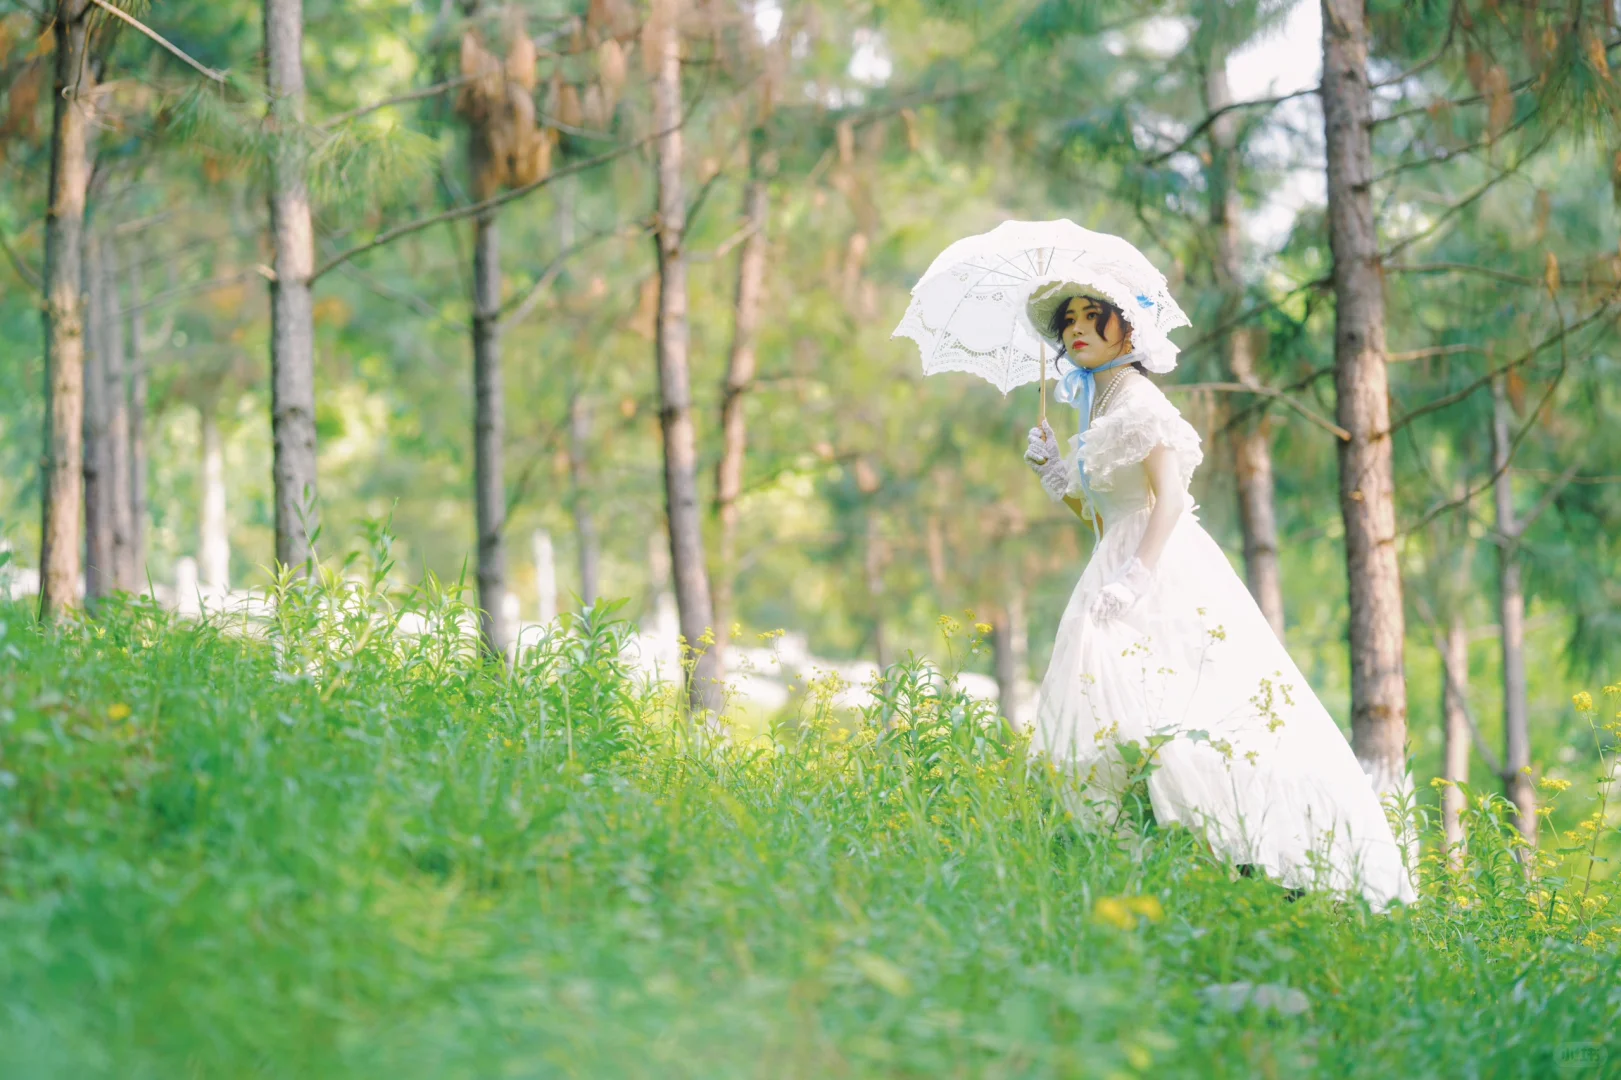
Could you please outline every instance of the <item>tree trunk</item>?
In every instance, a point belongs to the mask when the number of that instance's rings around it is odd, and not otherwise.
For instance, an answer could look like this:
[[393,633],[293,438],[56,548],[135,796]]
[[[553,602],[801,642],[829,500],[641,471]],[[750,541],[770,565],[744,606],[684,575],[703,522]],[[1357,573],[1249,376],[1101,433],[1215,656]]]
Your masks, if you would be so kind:
[[764,282],[769,212],[769,193],[760,158],[760,135],[756,131],[751,148],[751,171],[743,202],[744,227],[750,230],[741,248],[734,308],[734,333],[722,405],[723,452],[717,470],[717,514],[719,522],[719,572],[716,580],[715,601],[717,671],[724,671],[725,655],[735,614],[734,590],[737,571],[736,532],[747,442],[744,409],[744,396],[751,390],[756,372],[755,344]]
[[714,624],[697,491],[695,435],[691,404],[687,317],[688,297],[684,240],[686,208],[682,175],[683,149],[682,141],[681,68],[678,27],[680,0],[656,0],[652,15],[656,31],[650,35],[656,69],[652,90],[658,185],[658,226],[656,239],[659,285],[656,343],[660,392],[669,541],[681,632],[688,648],[698,652],[687,685],[693,709],[718,711],[721,704],[715,654],[707,641]]
[[89,148],[91,97],[94,85],[87,54],[89,0],[59,0],[54,17],[55,52],[51,154],[45,225],[43,326],[46,394],[39,606],[41,619],[53,619],[77,602],[81,564],[80,516],[83,493],[84,322],[82,268],[84,215],[90,175]]
[[994,666],[1002,715],[1016,727],[1023,727],[1023,691],[1028,671],[1028,636],[1023,584],[1014,584],[1009,591],[1007,601],[993,616],[993,640]]
[[592,492],[589,470],[589,455],[591,427],[590,405],[583,393],[576,392],[570,404],[570,450],[571,507],[575,527],[581,603],[587,608],[594,606],[598,596],[600,546],[591,502]]
[[[1238,114],[1228,111],[1211,123],[1212,164],[1207,172],[1212,226],[1216,252],[1213,270],[1222,298],[1221,319],[1227,329],[1223,346],[1233,380],[1246,385],[1259,385],[1254,366],[1254,341],[1250,329],[1235,322],[1243,309],[1245,291],[1243,271]],[[1232,433],[1234,462],[1247,583],[1259,607],[1281,641],[1284,635],[1284,618],[1270,442],[1264,414],[1239,425]],[[1206,77],[1207,108],[1214,112],[1233,103],[1226,68],[1226,55],[1223,50],[1210,57]]]
[[106,485],[113,538],[113,572],[116,589],[135,593],[140,586],[134,540],[135,525],[133,508],[129,397],[124,312],[120,299],[120,278],[115,244],[109,234],[101,239],[98,272],[103,318],[100,334],[103,347],[106,413]]
[[481,640],[493,656],[504,657],[511,638],[505,600],[507,583],[504,535],[506,512],[503,461],[504,427],[504,400],[499,333],[501,282],[498,228],[494,212],[479,215],[475,220],[472,337],[474,359],[475,437],[475,491]]
[[1339,444],[1340,503],[1344,522],[1349,591],[1353,749],[1381,796],[1410,790],[1405,760],[1406,708],[1403,657],[1404,616],[1397,554],[1381,264],[1371,199],[1370,92],[1367,74],[1368,37],[1363,0],[1322,0],[1324,71],[1321,93],[1325,119],[1329,229],[1336,303],[1335,364],[1338,422],[1351,436]]
[[[1468,664],[1468,640],[1466,626],[1461,616],[1454,615],[1446,637],[1443,691],[1443,777],[1454,784],[1468,783],[1469,774],[1470,735],[1464,695],[1467,690]],[[1464,838],[1462,819],[1465,801],[1463,792],[1453,785],[1443,789],[1442,798],[1443,823],[1447,846],[1459,859]]]
[[99,236],[87,231],[84,235],[83,282],[84,311],[83,426],[83,480],[85,543],[85,600],[90,606],[117,590],[117,572],[109,418],[111,411],[107,373],[107,299],[103,291],[102,249]]
[[138,574],[137,589],[147,582],[147,524],[149,516],[147,479],[148,457],[146,438],[146,417],[148,402],[148,376],[144,342],[145,328],[139,258],[130,260],[128,283],[131,308],[129,324],[130,344],[130,405],[129,414],[131,533],[132,557]]
[[310,554],[310,538],[316,526],[316,451],[313,318],[310,280],[314,267],[314,243],[310,201],[305,176],[305,156],[301,129],[304,113],[304,76],[302,60],[302,0],[265,0],[264,13],[267,88],[269,97],[268,122],[274,142],[269,169],[269,204],[274,276],[270,284],[275,557],[279,564],[302,568]]
[[212,597],[223,597],[229,590],[229,560],[230,554],[227,497],[224,466],[223,444],[216,414],[217,402],[211,398],[199,406],[201,457],[201,493],[199,515],[199,577],[203,590]]
[[1524,647],[1525,603],[1519,549],[1521,530],[1514,507],[1510,465],[1511,412],[1502,378],[1493,381],[1494,412],[1493,429],[1494,501],[1499,550],[1499,609],[1505,745],[1504,778],[1507,798],[1514,804],[1520,834],[1534,847],[1537,840],[1537,813],[1530,761],[1527,676]]

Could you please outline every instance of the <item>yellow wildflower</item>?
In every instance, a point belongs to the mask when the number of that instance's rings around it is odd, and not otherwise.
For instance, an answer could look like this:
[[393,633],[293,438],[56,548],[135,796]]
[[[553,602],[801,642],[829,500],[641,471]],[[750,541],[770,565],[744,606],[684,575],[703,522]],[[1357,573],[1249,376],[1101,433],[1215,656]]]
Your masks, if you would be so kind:
[[1592,697],[1590,693],[1586,691],[1582,691],[1573,695],[1572,701],[1578,712],[1590,712],[1594,710],[1594,705]]
[[1569,780],[1547,776],[1542,776],[1538,782],[1539,786],[1548,791],[1555,793],[1560,793],[1568,789],[1572,786]]
[[1158,922],[1163,916],[1163,908],[1158,898],[1151,895],[1144,895],[1126,898],[1124,902],[1133,911],[1152,922]]
[[1122,930],[1132,929],[1137,921],[1133,914],[1119,898],[1111,897],[1102,897],[1095,902],[1093,913],[1096,919]]
[[116,722],[126,720],[132,713],[131,707],[127,704],[120,702],[109,706],[107,710],[107,715],[109,719]]
[[1163,916],[1163,908],[1155,896],[1131,896],[1127,897],[1102,897],[1095,902],[1093,912],[1095,918],[1118,929],[1127,930],[1136,928],[1138,916],[1157,923]]

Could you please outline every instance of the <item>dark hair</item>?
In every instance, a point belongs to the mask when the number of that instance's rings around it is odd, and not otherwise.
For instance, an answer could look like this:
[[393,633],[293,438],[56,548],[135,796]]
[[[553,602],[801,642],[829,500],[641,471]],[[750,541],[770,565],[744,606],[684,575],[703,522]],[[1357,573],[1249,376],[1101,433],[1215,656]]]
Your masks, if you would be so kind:
[[[1119,318],[1124,326],[1124,332],[1128,337],[1131,333],[1130,324],[1124,319],[1122,310],[1112,303],[1092,296],[1086,296],[1100,308],[1100,316],[1095,324],[1099,336],[1106,336],[1109,327],[1114,319]],[[1067,299],[1056,307],[1046,328],[1049,336],[1059,343],[1060,352],[1063,352],[1063,332],[1066,326],[1065,318],[1070,303],[1082,296],[1078,294]],[[1147,375],[1147,371],[1141,362],[1134,361],[1131,366],[1137,369],[1139,373]]]

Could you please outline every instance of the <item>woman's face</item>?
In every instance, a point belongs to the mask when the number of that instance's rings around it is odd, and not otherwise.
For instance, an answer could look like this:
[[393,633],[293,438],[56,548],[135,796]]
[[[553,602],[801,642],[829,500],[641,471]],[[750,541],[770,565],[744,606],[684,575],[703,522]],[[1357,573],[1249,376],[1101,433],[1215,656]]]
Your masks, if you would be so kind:
[[1129,351],[1129,344],[1122,319],[1116,315],[1109,317],[1105,328],[1100,333],[1098,325],[1107,310],[1098,301],[1089,297],[1079,296],[1071,299],[1066,306],[1062,336],[1068,357],[1076,366],[1094,368],[1110,362]]

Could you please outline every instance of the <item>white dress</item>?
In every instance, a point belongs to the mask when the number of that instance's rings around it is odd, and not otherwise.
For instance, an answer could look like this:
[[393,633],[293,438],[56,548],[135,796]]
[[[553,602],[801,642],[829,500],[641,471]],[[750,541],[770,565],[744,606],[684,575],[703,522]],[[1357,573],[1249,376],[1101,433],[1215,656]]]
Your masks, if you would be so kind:
[[1144,460],[1158,444],[1175,451],[1184,488],[1202,459],[1199,436],[1152,381],[1128,373],[1108,411],[1072,442],[1071,468],[1082,467],[1105,529],[1065,609],[1041,692],[1032,744],[1072,779],[1071,804],[1085,825],[1112,824],[1123,792],[1152,761],[1146,784],[1157,823],[1178,823],[1200,832],[1218,855],[1234,863],[1257,865],[1287,886],[1362,894],[1376,910],[1416,899],[1412,879],[1377,794],[1337,725],[1316,697],[1225,556],[1190,510],[1179,516],[1148,589],[1122,617],[1099,623],[1089,613],[1095,596],[1135,555],[1154,503]]

